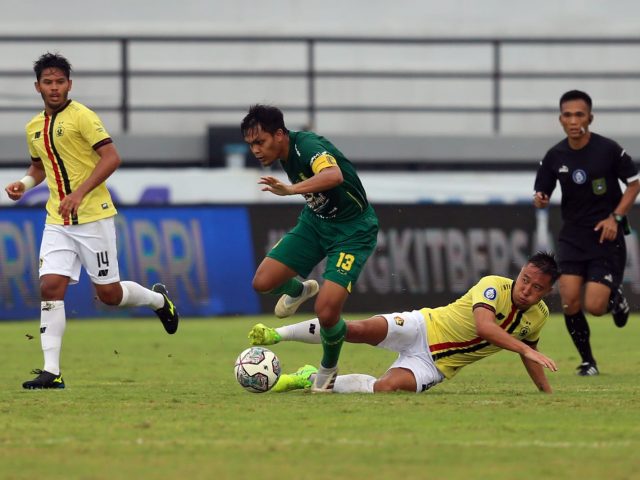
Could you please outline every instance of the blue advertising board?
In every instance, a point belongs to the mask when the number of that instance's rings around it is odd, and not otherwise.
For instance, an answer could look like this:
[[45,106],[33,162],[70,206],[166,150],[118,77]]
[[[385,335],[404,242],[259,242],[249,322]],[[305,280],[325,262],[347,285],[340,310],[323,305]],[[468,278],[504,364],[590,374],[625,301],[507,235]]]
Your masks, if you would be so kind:
[[[120,207],[116,222],[120,275],[122,280],[132,280],[148,287],[156,282],[165,283],[183,316],[201,316],[258,313],[260,306],[257,296],[251,286],[255,265],[250,223],[246,206],[201,206],[163,207]],[[0,319],[39,318],[39,304],[38,255],[45,215],[42,207],[34,208],[2,208],[0,216]],[[150,315],[149,309],[119,309],[102,305],[95,297],[91,283],[84,272],[79,283],[69,287],[65,301],[68,317]]]

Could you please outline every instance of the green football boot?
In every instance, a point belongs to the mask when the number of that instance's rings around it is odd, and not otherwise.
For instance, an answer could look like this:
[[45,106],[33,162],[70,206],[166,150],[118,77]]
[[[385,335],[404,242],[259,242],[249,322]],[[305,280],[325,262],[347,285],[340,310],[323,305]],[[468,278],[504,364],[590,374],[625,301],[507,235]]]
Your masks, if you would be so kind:
[[267,326],[261,323],[258,323],[252,327],[248,335],[249,341],[252,346],[268,345],[272,345],[280,342],[281,336],[277,333],[275,329]]
[[273,388],[272,391],[277,393],[281,393],[293,390],[310,388],[312,384],[311,376],[317,373],[318,369],[311,365],[305,365],[297,370],[295,373],[289,374],[282,374]]

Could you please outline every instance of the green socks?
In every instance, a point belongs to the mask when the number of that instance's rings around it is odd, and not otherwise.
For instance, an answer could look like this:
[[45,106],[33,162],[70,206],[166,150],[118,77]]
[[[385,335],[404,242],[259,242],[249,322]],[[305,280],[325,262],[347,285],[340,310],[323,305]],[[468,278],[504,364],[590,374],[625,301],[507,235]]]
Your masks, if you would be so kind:
[[323,350],[323,356],[321,364],[324,368],[332,368],[337,365],[342,345],[345,339],[347,330],[347,326],[342,316],[335,325],[327,329],[321,327],[320,332]]
[[303,291],[304,286],[302,282],[294,278],[292,278],[280,286],[275,288],[269,292],[270,294],[277,295],[287,294],[291,297],[298,297]]

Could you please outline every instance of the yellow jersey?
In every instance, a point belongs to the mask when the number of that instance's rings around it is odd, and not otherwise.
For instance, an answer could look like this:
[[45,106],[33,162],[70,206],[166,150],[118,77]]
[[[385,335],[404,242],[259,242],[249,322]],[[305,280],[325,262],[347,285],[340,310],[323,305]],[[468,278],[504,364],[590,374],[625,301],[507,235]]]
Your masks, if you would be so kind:
[[527,343],[534,343],[538,341],[541,330],[549,316],[549,309],[542,300],[525,311],[519,311],[512,301],[511,291],[514,280],[499,276],[485,276],[463,296],[447,306],[436,308],[424,308],[420,310],[425,320],[430,351],[436,365],[446,378],[451,378],[464,366],[502,350],[502,348],[494,345],[477,335],[473,311],[474,307],[482,304],[487,306],[495,312],[497,324],[512,336]]
[[72,192],[88,178],[93,171],[100,158],[95,149],[112,141],[97,114],[78,102],[70,100],[61,109],[50,115],[43,111],[34,117],[25,127],[28,147],[33,162],[42,160],[50,193],[46,207],[47,213],[46,223],[59,225],[82,224],[113,216],[117,213],[105,183],[100,184],[84,197],[77,213],[66,219],[57,213],[61,200]]

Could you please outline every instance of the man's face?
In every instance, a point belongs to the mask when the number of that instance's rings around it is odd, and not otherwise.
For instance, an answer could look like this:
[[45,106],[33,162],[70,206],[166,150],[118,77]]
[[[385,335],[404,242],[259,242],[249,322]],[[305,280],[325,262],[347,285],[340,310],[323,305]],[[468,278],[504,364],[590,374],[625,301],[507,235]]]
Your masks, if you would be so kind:
[[279,129],[273,134],[263,131],[261,126],[259,125],[247,132],[244,138],[245,142],[249,145],[251,151],[258,160],[264,167],[269,166],[284,155],[286,144],[286,137],[283,131]]
[[562,126],[568,138],[578,140],[587,133],[592,119],[592,116],[587,103],[583,99],[565,101],[561,106],[561,111],[559,119]]
[[68,94],[71,89],[72,81],[66,77],[63,71],[57,68],[48,68],[43,71],[39,80],[35,82],[35,88],[41,95],[44,101],[46,108],[54,111],[61,107],[67,100]]
[[546,295],[551,291],[553,285],[550,275],[542,273],[537,267],[529,263],[522,268],[515,282],[512,293],[513,302],[519,310],[525,310],[531,306],[536,304]]

